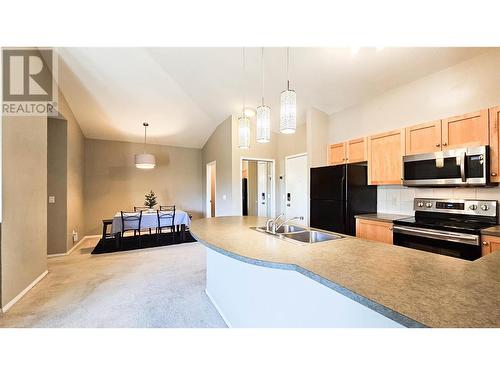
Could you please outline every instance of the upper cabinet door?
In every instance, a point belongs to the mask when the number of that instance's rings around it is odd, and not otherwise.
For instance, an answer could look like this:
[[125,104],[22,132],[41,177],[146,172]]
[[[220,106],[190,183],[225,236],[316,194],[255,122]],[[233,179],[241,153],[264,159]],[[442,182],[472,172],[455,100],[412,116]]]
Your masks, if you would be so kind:
[[339,143],[337,144],[333,144],[328,147],[330,147],[329,154],[329,164],[332,165],[345,164],[346,162],[346,158],[345,143]]
[[500,122],[500,106],[489,109],[489,134],[490,138],[489,142],[490,148],[490,177],[492,182],[500,182],[500,134],[499,130]]
[[459,116],[452,117],[442,120],[442,142],[443,150],[447,149],[483,145],[488,145],[489,140],[488,121],[488,110],[483,110]]
[[402,159],[405,147],[404,138],[405,134],[404,129],[371,136],[369,137],[368,144],[368,179],[370,185],[393,185],[402,183]]
[[355,139],[347,142],[347,163],[355,163],[362,162],[367,160],[367,143],[366,138],[358,138],[360,139]]
[[406,155],[435,152],[441,150],[441,120],[431,122],[408,127],[405,130],[405,140],[406,144],[405,151]]

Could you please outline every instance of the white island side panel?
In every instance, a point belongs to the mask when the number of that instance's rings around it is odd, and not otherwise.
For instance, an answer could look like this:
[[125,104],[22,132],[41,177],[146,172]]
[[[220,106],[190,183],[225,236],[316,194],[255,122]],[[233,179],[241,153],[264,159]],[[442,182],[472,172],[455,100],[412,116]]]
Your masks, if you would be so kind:
[[404,328],[402,325],[371,309],[295,271],[261,266],[238,260],[206,247],[207,257],[207,277],[206,292],[229,327],[242,328],[246,327],[265,328],[283,327],[296,328]]

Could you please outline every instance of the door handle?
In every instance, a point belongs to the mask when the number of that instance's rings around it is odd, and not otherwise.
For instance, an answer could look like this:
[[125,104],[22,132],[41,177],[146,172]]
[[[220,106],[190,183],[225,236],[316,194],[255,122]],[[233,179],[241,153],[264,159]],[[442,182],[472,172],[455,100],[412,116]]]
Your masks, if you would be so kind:
[[461,156],[460,165],[460,170],[462,182],[466,182],[465,165],[466,152],[462,152]]

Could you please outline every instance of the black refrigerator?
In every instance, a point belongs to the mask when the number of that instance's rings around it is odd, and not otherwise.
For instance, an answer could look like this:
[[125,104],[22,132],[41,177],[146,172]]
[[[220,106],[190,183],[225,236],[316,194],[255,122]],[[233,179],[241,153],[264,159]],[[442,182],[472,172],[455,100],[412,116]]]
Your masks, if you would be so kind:
[[377,186],[369,186],[367,179],[367,169],[366,165],[347,164],[345,165],[311,168],[310,173],[310,226],[316,228],[355,236],[355,215],[369,213],[375,213],[377,209]]

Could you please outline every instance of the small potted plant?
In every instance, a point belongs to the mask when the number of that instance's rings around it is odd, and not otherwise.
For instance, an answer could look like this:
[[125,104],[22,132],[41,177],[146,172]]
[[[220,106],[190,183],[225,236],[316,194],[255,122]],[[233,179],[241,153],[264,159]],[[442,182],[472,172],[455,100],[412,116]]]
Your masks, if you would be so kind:
[[157,198],[154,192],[151,190],[150,192],[145,194],[145,200],[144,205],[149,208],[148,212],[149,211],[150,212],[154,211],[153,208],[156,204],[157,206]]

